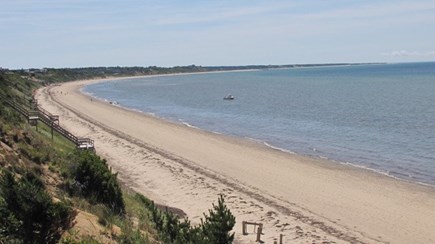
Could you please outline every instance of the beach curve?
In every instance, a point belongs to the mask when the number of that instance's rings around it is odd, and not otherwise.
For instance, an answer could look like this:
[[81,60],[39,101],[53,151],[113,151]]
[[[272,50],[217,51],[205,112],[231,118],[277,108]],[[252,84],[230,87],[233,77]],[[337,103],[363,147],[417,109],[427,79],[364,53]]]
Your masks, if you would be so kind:
[[263,239],[267,244],[277,239],[280,233],[285,234],[285,240],[297,243],[310,241],[366,243],[388,242],[399,243],[420,243],[435,242],[435,237],[431,227],[435,225],[435,196],[433,188],[400,181],[348,166],[339,165],[326,161],[280,152],[254,142],[206,132],[173,123],[132,111],[128,111],[101,101],[93,101],[79,92],[80,87],[93,81],[79,81],[42,89],[36,97],[44,108],[61,116],[61,123],[74,133],[94,139],[98,153],[107,158],[109,163],[131,187],[159,202],[185,210],[189,218],[197,221],[221,192],[226,196],[230,209],[236,214],[237,222],[235,229],[237,242],[248,243],[255,241],[254,235],[242,236],[240,222],[245,220],[265,223]]

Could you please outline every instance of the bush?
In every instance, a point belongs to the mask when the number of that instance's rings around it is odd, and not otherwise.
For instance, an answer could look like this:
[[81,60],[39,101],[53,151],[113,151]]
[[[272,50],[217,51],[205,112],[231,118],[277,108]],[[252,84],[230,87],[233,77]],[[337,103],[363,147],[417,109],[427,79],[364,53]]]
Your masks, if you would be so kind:
[[72,226],[73,221],[75,214],[70,205],[63,202],[53,203],[50,196],[42,187],[42,182],[33,174],[26,174],[16,181],[14,175],[9,171],[3,171],[0,176],[0,235],[1,239],[14,242],[18,241],[26,243],[56,243],[60,238],[63,232]]
[[106,205],[102,204],[96,204],[98,205],[93,205],[92,208],[91,212],[93,212],[98,218],[98,223],[102,225],[107,227],[112,228],[113,225],[115,221],[117,215],[111,211],[113,210],[109,208]]
[[217,243],[221,244],[232,243],[234,237],[234,233],[230,233],[235,224],[235,218],[225,204],[224,199],[221,194],[218,200],[218,205],[213,205],[213,209],[209,211],[209,215],[204,214],[206,220],[202,224],[203,233],[208,240],[208,243]]
[[111,209],[116,213],[125,213],[125,205],[122,196],[122,192],[117,180],[117,174],[113,174],[107,165],[106,161],[98,156],[94,153],[86,151],[77,151],[74,156],[75,167],[71,167],[72,172],[71,174],[74,178],[74,187],[69,190],[74,194],[79,194],[84,196],[94,203],[102,203]]
[[213,209],[209,210],[208,215],[204,214],[205,218],[205,221],[201,220],[202,223],[198,226],[191,226],[190,221],[186,218],[181,220],[167,210],[163,211],[157,208],[155,204],[138,193],[135,198],[144,204],[146,208],[150,211],[151,219],[154,224],[156,229],[159,233],[161,238],[164,243],[173,243],[182,244],[186,243],[211,244],[223,244],[232,243],[234,237],[234,233],[230,233],[235,224],[235,218],[225,204],[222,194],[218,200],[218,205],[213,205]]
[[123,225],[121,225],[122,232],[120,236],[116,237],[116,241],[119,243],[126,244],[134,244],[138,243],[142,244],[146,244],[150,243],[148,236],[146,233],[142,233],[140,229],[134,229],[132,225],[127,223]]

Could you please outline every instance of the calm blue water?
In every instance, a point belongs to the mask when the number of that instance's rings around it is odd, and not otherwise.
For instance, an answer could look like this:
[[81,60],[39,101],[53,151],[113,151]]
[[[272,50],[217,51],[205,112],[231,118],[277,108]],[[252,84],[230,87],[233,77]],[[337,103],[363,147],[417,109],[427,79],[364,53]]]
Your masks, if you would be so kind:
[[[256,139],[275,147],[305,155],[326,158],[345,163],[349,163],[368,168],[407,180],[435,185],[435,63],[413,63],[411,64],[394,64],[272,70],[140,78],[112,81],[87,86],[84,91],[97,97],[119,102],[123,106],[154,114],[173,121],[186,123],[204,129],[225,134]],[[222,100],[229,92],[237,98],[232,101]]]

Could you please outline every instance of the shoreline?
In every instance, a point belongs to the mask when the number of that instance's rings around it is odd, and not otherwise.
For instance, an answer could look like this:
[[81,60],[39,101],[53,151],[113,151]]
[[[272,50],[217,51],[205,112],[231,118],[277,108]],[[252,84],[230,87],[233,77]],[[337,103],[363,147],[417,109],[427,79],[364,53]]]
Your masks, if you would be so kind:
[[[261,146],[265,146],[268,148],[293,155],[298,155],[304,157],[327,161],[327,163],[332,163],[340,165],[353,167],[359,170],[367,171],[378,175],[407,183],[431,187],[435,190],[435,184],[409,179],[403,178],[390,174],[388,170],[377,169],[373,168],[349,161],[343,161],[319,155],[315,155],[307,153],[302,153],[293,151],[290,149],[283,148],[257,138],[245,137],[225,134],[217,131],[213,131],[192,125],[187,122],[180,120],[172,120],[168,118],[162,117],[156,114],[127,107],[120,104],[110,104],[113,106],[117,106],[128,111],[135,112],[161,120],[190,128],[199,130],[213,134],[222,135],[228,137],[232,137],[257,143]],[[164,74],[140,76],[134,76],[115,78],[95,79],[96,82],[87,82],[92,80],[87,80],[86,83],[79,87],[78,90],[84,95],[90,98],[93,98],[105,103],[114,102],[94,96],[92,94],[82,91],[87,85],[115,80],[142,78],[147,78],[167,76],[190,75],[201,74],[218,73],[241,72],[248,72],[259,71],[262,69],[250,69],[248,70],[213,71],[201,72],[180,73],[168,74]],[[346,67],[343,65],[332,65],[330,66],[298,67],[284,68],[273,68],[276,69],[322,68],[325,67]],[[379,65],[377,64],[356,64],[359,65]]]
[[[178,162],[184,171],[193,171],[212,181],[217,181],[215,185],[223,185],[222,189],[231,188],[234,199],[243,195],[244,201],[229,201],[230,209],[236,212],[237,223],[235,227],[237,241],[248,244],[249,236],[241,236],[239,229],[241,220],[266,221],[265,240],[273,240],[277,233],[285,233],[286,237],[296,237],[300,241],[317,239],[313,235],[299,236],[296,226],[303,229],[305,233],[323,233],[325,239],[337,242],[395,242],[399,243],[433,241],[435,237],[430,228],[434,223],[434,214],[430,211],[435,205],[435,197],[434,190],[428,187],[396,180],[352,166],[340,165],[332,165],[331,161],[311,158],[278,151],[260,143],[213,133],[166,121],[141,112],[130,111],[100,101],[91,103],[87,95],[80,93],[80,85],[94,81],[69,82],[53,89],[71,92],[60,99],[57,94],[50,105],[49,97],[39,93],[38,101],[42,95],[43,107],[56,111],[56,101],[60,107],[81,114],[83,118],[96,122],[93,131],[79,130],[80,124],[74,115],[67,116],[67,128],[72,128],[91,137],[93,132],[104,128],[113,137],[108,136],[115,141],[123,138],[142,147],[151,152],[152,157],[164,157],[161,161],[170,166]],[[133,171],[145,166],[141,163],[129,163],[133,170],[123,169],[122,164],[117,166],[115,161],[117,156],[109,152],[118,149],[111,142],[105,144],[96,137],[97,152],[102,152],[103,156],[109,156],[108,161],[120,173],[121,177],[129,178],[128,182],[141,193],[149,193],[148,185],[141,183],[139,179],[130,178]],[[167,190],[183,192],[178,181],[169,189],[155,181],[151,185],[158,185],[157,190],[150,192],[164,203],[187,211],[189,218],[196,219],[199,206],[205,205],[204,200],[200,203],[185,198],[181,204],[178,196],[165,196],[161,191]],[[191,189],[187,193],[207,194],[216,195],[212,188],[198,189]],[[253,205],[238,210],[239,203],[253,201]],[[148,128],[132,130],[133,124],[142,125],[146,121]],[[121,118],[111,122],[109,113],[117,113]],[[164,180],[168,183],[174,182],[169,173]],[[186,187],[191,186],[193,182],[187,182]],[[148,164],[147,158],[140,162]],[[151,128],[158,136],[149,132]],[[391,230],[394,225],[399,229]],[[162,170],[156,166],[155,171]]]

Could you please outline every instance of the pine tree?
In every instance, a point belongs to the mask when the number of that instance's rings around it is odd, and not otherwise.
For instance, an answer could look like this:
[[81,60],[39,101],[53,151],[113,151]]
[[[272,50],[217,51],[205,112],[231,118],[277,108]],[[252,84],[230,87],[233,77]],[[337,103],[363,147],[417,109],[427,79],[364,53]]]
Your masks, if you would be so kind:
[[203,232],[209,243],[222,244],[232,243],[234,239],[234,233],[229,233],[233,228],[235,224],[235,218],[228,208],[226,207],[223,196],[221,194],[218,200],[218,205],[213,204],[213,209],[209,210],[209,215],[204,214],[205,220],[204,222],[201,218]]
[[165,218],[164,231],[166,235],[165,235],[168,239],[169,237],[170,242],[173,243],[177,237],[179,230],[179,221],[176,215],[173,214],[168,211],[167,207],[164,216]]

